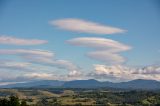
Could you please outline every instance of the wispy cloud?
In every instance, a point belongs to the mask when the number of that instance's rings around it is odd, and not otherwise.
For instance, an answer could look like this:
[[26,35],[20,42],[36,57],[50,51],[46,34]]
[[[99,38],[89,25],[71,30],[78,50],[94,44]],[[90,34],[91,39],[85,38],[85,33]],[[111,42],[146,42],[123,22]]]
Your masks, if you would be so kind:
[[74,71],[72,73],[71,71],[68,75],[66,74],[64,75],[60,75],[55,73],[39,72],[29,72],[25,73],[22,75],[11,76],[11,74],[9,77],[5,77],[6,75],[7,74],[8,76],[8,73],[3,74],[4,75],[0,74],[0,78],[3,78],[1,79],[0,80],[0,85],[5,85],[9,84],[22,83],[31,81],[42,80],[57,80],[66,81],[78,79],[84,79],[85,75],[84,77],[80,72]]
[[36,80],[39,79],[37,80],[41,79],[45,80],[43,79],[48,80],[62,80],[62,81],[66,80],[70,80],[79,79],[83,78],[83,76],[81,72],[77,71],[71,71],[73,72],[69,72],[68,76],[67,74],[63,75],[59,75],[55,73],[48,73],[42,72],[36,73],[38,72],[24,74],[22,77],[26,79],[29,79]]
[[23,61],[19,62],[11,60],[6,60],[8,61],[4,60],[0,60],[0,67],[1,71],[4,70],[8,71],[12,71],[16,70],[22,72],[30,72],[41,71],[45,71],[45,68],[39,67],[41,66],[36,66],[36,65],[29,62],[21,62]]
[[48,58],[36,56],[24,56],[24,58],[30,62],[40,64],[46,65],[59,68],[62,69],[66,69],[70,72],[75,71],[73,70],[78,71],[79,71],[79,67],[71,62],[66,60],[59,60],[52,58]]
[[89,47],[99,50],[108,50],[113,52],[117,52],[124,51],[131,49],[131,47],[127,45],[120,43],[120,42],[109,39],[97,37],[81,37],[77,38],[73,38],[73,39],[67,41],[68,43],[76,46],[80,46]]
[[94,72],[89,74],[89,76],[91,76],[97,79],[103,79],[113,81],[126,81],[136,79],[147,79],[160,80],[160,66],[154,66],[156,65],[143,67],[137,68],[130,67],[119,65],[114,65],[110,66],[97,64],[93,66],[95,71]]
[[87,53],[87,56],[91,58],[105,62],[107,64],[119,64],[125,62],[125,58],[119,54],[117,53],[113,53],[109,51],[93,51],[95,52],[91,52]]
[[79,38],[75,38],[67,41],[68,43],[76,46],[80,46],[89,47],[94,49],[96,50],[88,53],[87,52],[87,56],[91,57],[91,58],[106,62],[107,63],[122,63],[126,60],[121,56],[120,56],[119,52],[121,52],[126,51],[131,49],[131,47],[127,45],[120,43],[120,42],[109,39],[104,38],[92,37],[81,37]]
[[54,76],[54,74],[46,73],[37,73],[33,72],[35,73],[27,73],[23,75],[24,79],[26,76],[26,78],[35,79],[54,79],[55,74]]
[[[5,61],[4,60],[0,60],[0,69],[5,71],[8,72],[21,71],[16,74],[11,73],[9,77],[8,74],[2,74],[4,75],[3,78],[0,74],[0,84],[6,84],[20,82],[28,81],[40,79],[57,79],[66,80],[74,78],[77,78],[77,74],[80,73],[80,69],[78,66],[67,60],[57,59],[55,59],[54,53],[50,51],[37,49],[0,49],[0,55],[5,55],[18,56],[24,62],[11,61],[10,59]],[[0,44],[15,45],[21,45],[25,46],[30,45],[35,45],[44,44],[48,42],[44,40],[30,39],[23,39],[14,37],[4,36],[0,36]],[[68,72],[68,74],[64,75],[53,74],[54,72],[53,70],[53,73],[47,73],[48,71],[51,67],[60,69],[67,70]],[[23,73],[23,75],[18,75],[21,73]],[[43,72],[43,73],[41,72],[42,70]]]
[[53,57],[54,55],[55,54],[49,51],[43,50],[33,49],[35,50],[27,49],[0,49],[0,54],[3,55],[22,55],[20,56],[26,55],[24,56],[29,55],[39,56],[46,57]]
[[49,42],[45,40],[33,39],[25,39],[8,36],[2,35],[0,37],[0,44],[14,45],[36,45],[45,44]]
[[72,31],[83,33],[99,34],[110,34],[121,33],[125,33],[123,32],[127,31],[119,28],[113,27],[106,25],[102,25],[98,23],[88,21],[80,19],[70,18],[66,18],[68,19],[62,19],[50,21],[50,24],[58,27],[59,28],[67,30]]
[[15,62],[11,61],[13,62],[9,62],[5,61],[7,62],[3,61],[0,61],[0,66],[1,70],[2,68],[16,70],[32,70],[28,68],[30,65],[30,63],[24,62]]
[[13,82],[0,82],[0,85],[5,85],[14,84],[21,83],[25,83],[21,81],[19,82],[15,82],[11,81]]
[[18,83],[22,83],[31,81],[40,80],[54,80],[58,79],[58,75],[52,73],[44,72],[36,72],[32,71],[34,72],[29,71],[31,72],[26,72],[22,74],[17,74],[19,75],[15,74],[11,74],[11,71],[6,71],[6,70],[0,74],[0,85],[4,85]]
[[36,50],[32,49],[34,50],[20,49],[0,49],[0,55],[14,55],[19,56],[26,61],[33,63],[44,65],[48,65],[54,67],[55,67],[63,69],[67,69],[69,71],[79,70],[79,69],[76,65],[71,62],[66,60],[54,59],[54,53],[50,51],[40,50]]

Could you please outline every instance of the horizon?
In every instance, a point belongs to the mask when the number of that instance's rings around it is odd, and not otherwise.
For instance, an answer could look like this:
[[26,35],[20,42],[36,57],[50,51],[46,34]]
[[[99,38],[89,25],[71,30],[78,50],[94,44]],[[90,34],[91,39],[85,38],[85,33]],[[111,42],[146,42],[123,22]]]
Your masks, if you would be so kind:
[[98,0],[92,1],[77,1],[71,0],[67,1],[49,0],[45,1],[41,0],[28,1],[24,0],[16,0],[12,1],[8,0],[2,0],[0,3],[0,58],[0,84],[17,83],[41,80],[53,80],[66,81],[77,80],[94,79],[98,81],[123,82],[139,79],[152,80],[160,81],[160,29],[159,31],[160,25],[160,2],[157,0],[152,1],[148,0],[134,1],[126,1],[128,0],[118,1],[105,0],[99,1]]

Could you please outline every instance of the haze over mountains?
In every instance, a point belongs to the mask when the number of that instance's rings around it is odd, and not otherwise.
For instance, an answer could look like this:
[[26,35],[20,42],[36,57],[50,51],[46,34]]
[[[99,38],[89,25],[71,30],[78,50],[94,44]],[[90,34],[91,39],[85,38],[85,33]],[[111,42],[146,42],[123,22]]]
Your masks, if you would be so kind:
[[90,80],[80,80],[66,81],[50,80],[45,80],[35,81],[23,83],[10,84],[6,85],[1,85],[0,88],[52,88],[56,87],[61,88],[108,88],[125,89],[138,89],[155,90],[160,89],[160,82],[155,80],[148,80],[138,79],[126,82],[122,82],[116,83],[106,81],[102,82],[92,79],[88,79]]

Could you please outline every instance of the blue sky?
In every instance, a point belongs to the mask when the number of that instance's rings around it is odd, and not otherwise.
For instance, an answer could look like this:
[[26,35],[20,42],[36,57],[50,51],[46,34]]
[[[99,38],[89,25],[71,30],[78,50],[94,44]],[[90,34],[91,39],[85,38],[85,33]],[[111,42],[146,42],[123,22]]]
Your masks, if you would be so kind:
[[[18,71],[23,69],[18,68],[14,69],[6,67],[2,67],[3,74],[7,74],[13,70],[19,74],[15,76],[12,72],[13,79],[19,78],[18,75],[25,74],[26,80],[31,79],[31,76],[36,76],[38,80],[39,78],[46,78],[42,76],[48,75],[51,76],[51,80],[55,76],[55,79],[61,76],[65,76],[67,80],[71,77],[77,78],[76,75],[87,78],[96,78],[104,80],[112,80],[110,81],[119,80],[117,81],[126,80],[131,80],[129,79],[117,78],[118,71],[117,67],[122,67],[122,69],[125,67],[130,67],[134,70],[138,67],[147,67],[151,66],[154,67],[160,64],[160,59],[160,29],[159,31],[160,25],[160,2],[157,0],[118,0],[120,1],[112,0],[94,0],[90,1],[82,0],[77,1],[73,0],[13,0],[15,1],[7,0],[0,0],[0,33],[1,39],[7,38],[13,40],[13,43],[5,43],[1,41],[0,48],[3,53],[5,48],[5,50],[13,50],[11,51],[5,51],[5,53],[12,52],[8,55],[1,53],[0,58],[3,62],[7,60],[16,62],[25,62],[29,63],[34,67],[43,67],[44,70],[28,72],[29,71]],[[48,52],[51,52],[55,55],[49,58],[54,58],[54,65],[47,65],[51,63],[39,63],[31,61],[27,58],[20,57],[25,54],[27,50],[44,50]],[[112,40],[117,42],[125,45],[118,45],[121,46],[127,46],[125,50],[116,51],[116,53],[109,49],[107,44],[106,47],[108,49],[102,50],[102,44],[100,48],[98,48],[83,44],[87,42],[91,42],[92,37],[101,42],[100,38],[104,38],[107,43],[106,39]],[[102,26],[106,26],[120,29],[121,31],[116,31],[113,33],[88,32],[88,30],[91,30],[89,26],[82,30],[81,29],[75,30],[74,26],[70,26],[73,21],[77,21],[75,23],[77,27],[82,23],[91,26],[90,24],[97,24],[93,27],[98,28]],[[134,78],[143,78],[152,79],[153,75],[144,76],[139,74]],[[26,44],[14,44],[14,41],[23,40],[28,40]],[[108,67],[112,67],[115,74],[113,75],[108,75]],[[37,41],[39,44],[29,44],[28,46],[29,40],[41,40],[45,41]],[[160,79],[160,75],[157,73],[155,78]],[[64,23],[68,25],[73,28],[64,27]],[[19,49],[21,53],[12,53]],[[66,68],[66,63],[68,67],[73,67],[73,70]],[[160,71],[160,69],[152,69],[152,72],[156,70]],[[59,64],[59,60],[64,60],[65,63],[61,61]],[[102,68],[106,69],[103,74]],[[7,79],[7,75],[2,81]],[[67,23],[63,22],[67,19]],[[80,42],[78,44],[75,40]],[[99,27],[95,26],[99,24]],[[104,74],[106,76],[103,78]],[[100,57],[98,53],[100,53]],[[15,64],[18,65],[19,63]]]

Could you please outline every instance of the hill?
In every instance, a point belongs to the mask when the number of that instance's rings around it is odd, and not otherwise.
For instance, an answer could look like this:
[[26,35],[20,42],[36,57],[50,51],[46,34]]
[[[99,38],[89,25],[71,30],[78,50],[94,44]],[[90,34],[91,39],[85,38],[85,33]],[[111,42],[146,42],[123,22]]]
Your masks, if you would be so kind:
[[3,86],[0,86],[0,88],[53,88],[57,87],[66,88],[110,88],[127,89],[142,89],[151,90],[160,89],[160,82],[155,80],[148,80],[138,79],[126,82],[115,83],[111,82],[102,82],[92,79],[88,79],[90,80],[80,80],[66,81],[50,80],[45,80],[29,82],[23,83],[11,84]]

